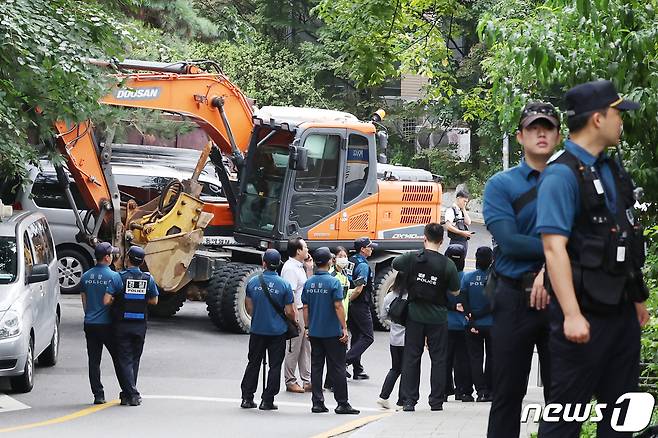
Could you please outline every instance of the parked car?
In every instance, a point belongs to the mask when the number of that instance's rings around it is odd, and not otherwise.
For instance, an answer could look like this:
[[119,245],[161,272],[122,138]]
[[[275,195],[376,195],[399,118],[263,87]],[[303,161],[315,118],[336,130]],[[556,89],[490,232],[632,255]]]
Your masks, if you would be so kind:
[[[8,194],[13,184],[5,184],[5,190],[0,190],[3,202],[13,205],[15,210],[39,211],[45,215],[51,227],[58,256],[58,269],[61,292],[65,294],[79,292],[81,275],[94,264],[93,249],[85,243],[77,242],[75,237],[78,232],[74,215],[63,192],[58,184],[55,169],[49,161],[41,160],[40,168],[30,167],[29,176],[33,183],[21,188],[13,195]],[[140,205],[156,198],[170,181],[174,179],[183,180],[191,177],[194,167],[190,165],[194,156],[199,157],[199,151],[154,147],[163,150],[160,158],[144,159],[143,155],[135,155],[132,161],[127,158],[138,148],[134,146],[125,148],[115,146],[112,161],[113,173],[124,202],[133,199]],[[206,168],[199,177],[199,181],[202,185],[201,199],[205,202],[214,203],[225,203],[220,181]],[[84,210],[84,203],[75,185],[71,184],[71,191],[77,207]],[[182,156],[180,168],[175,166],[176,162],[173,158],[178,154]],[[208,238],[216,238],[210,226],[207,230]]]
[[18,392],[30,392],[34,384],[34,368],[35,360],[42,366],[54,366],[57,361],[59,347],[60,297],[55,246],[48,222],[43,214],[38,212],[22,211],[6,214],[4,206],[0,202],[0,377],[9,377],[12,389]]

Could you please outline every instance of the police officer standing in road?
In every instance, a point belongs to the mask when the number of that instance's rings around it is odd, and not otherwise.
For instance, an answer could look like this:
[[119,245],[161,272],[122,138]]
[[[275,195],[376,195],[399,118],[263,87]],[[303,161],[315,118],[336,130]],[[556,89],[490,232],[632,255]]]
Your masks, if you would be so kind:
[[456,196],[455,201],[451,207],[445,210],[444,215],[445,224],[450,240],[449,245],[458,244],[463,246],[466,255],[468,252],[468,242],[472,233],[468,230],[471,223],[471,219],[466,208],[469,201],[469,196],[465,191],[461,190],[456,192]]
[[113,330],[116,346],[118,377],[122,390],[120,397],[122,405],[137,406],[141,404],[141,397],[136,387],[140,361],[144,344],[147,326],[147,306],[157,304],[159,293],[155,282],[150,274],[140,270],[139,266],[144,262],[145,252],[140,246],[130,246],[125,259],[125,270],[120,273],[123,284],[123,288],[119,291],[108,291],[103,299],[106,305],[112,304]]
[[[621,112],[640,108],[639,104],[621,99],[610,80],[583,83],[571,89],[565,95],[570,136],[562,153],[552,159],[540,182],[538,197],[537,228],[542,237],[552,292],[557,300],[551,301],[550,312],[551,331],[550,336],[552,383],[548,403],[569,404],[589,403],[594,395],[599,404],[607,404],[597,431],[597,437],[629,436],[633,433],[615,433],[611,426],[612,412],[619,395],[638,390],[640,347],[640,326],[648,322],[649,316],[644,302],[648,297],[641,270],[644,263],[643,229],[634,215],[634,184],[622,164],[619,152],[614,159],[605,154],[605,148],[619,144],[623,126]],[[542,421],[539,430],[539,437],[571,438],[580,436],[581,423],[560,421],[551,423]]]
[[251,319],[248,362],[241,385],[242,395],[241,408],[255,408],[254,395],[258,385],[258,378],[260,367],[266,353],[269,359],[269,367],[267,385],[263,390],[259,410],[275,410],[279,408],[274,404],[274,398],[279,392],[281,376],[281,368],[285,354],[287,323],[283,317],[295,320],[295,312],[293,306],[294,298],[291,286],[277,274],[276,270],[282,260],[278,251],[274,249],[267,249],[263,255],[262,262],[264,270],[263,274],[251,278],[246,288],[245,308]]
[[545,309],[549,299],[545,289],[543,272],[544,256],[540,238],[535,229],[537,201],[537,187],[539,176],[560,140],[559,117],[555,109],[551,104],[537,102],[527,104],[521,113],[517,140],[524,148],[524,158],[519,165],[495,175],[486,183],[484,194],[483,213],[486,225],[497,243],[493,275],[487,288],[493,288],[492,365],[493,399],[489,417],[488,438],[507,437],[519,437],[522,402],[525,395],[535,346],[538,350],[545,400],[550,386],[548,340],[548,313]]
[[[351,281],[355,289],[351,294],[349,326],[352,335],[351,346],[346,356],[346,363],[353,366],[353,379],[358,380],[370,379],[365,372],[361,361],[362,355],[374,341],[373,324],[371,310],[374,278],[374,274],[367,261],[378,245],[365,236],[355,240],[354,245],[356,253],[349,259],[354,265]],[[359,289],[360,285],[364,285],[363,289]]]
[[112,338],[110,308],[104,304],[103,300],[106,293],[119,292],[123,287],[120,275],[110,268],[114,254],[119,254],[119,250],[106,241],[95,246],[96,266],[85,272],[81,279],[82,290],[81,295],[84,313],[84,330],[86,338],[90,384],[94,398],[94,404],[105,404],[104,390],[101,380],[100,366],[103,346],[109,351],[116,368],[115,346]]
[[334,397],[338,405],[335,409],[336,414],[360,414],[348,402],[347,380],[344,367],[346,347],[348,336],[343,303],[343,287],[338,279],[334,277],[328,272],[333,255],[327,247],[322,247],[315,250],[314,257],[317,267],[317,272],[305,283],[302,294],[303,310],[306,331],[311,343],[311,372],[313,413],[329,412],[324,403],[322,383],[324,366],[326,360],[328,378],[334,389]]
[[442,411],[446,388],[446,353],[448,337],[447,317],[447,294],[459,295],[459,277],[454,262],[439,252],[444,233],[443,227],[438,222],[425,225],[424,234],[424,250],[400,255],[393,260],[392,267],[406,275],[409,282],[408,289],[408,314],[406,323],[402,378],[402,393],[405,398],[403,405],[403,411],[414,411],[419,398],[420,372],[421,359],[427,341],[431,362],[431,392],[429,396],[429,403],[432,411]]

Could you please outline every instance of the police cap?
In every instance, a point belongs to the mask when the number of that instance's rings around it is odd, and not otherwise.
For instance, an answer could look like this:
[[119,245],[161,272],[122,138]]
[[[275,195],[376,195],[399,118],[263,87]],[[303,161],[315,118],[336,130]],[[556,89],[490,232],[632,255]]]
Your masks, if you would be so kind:
[[602,80],[580,84],[568,90],[565,96],[568,117],[572,117],[581,114],[596,110],[603,109],[610,107],[615,108],[621,111],[635,110],[641,108],[638,103],[623,99],[617,92],[614,85],[611,81]]
[[129,248],[129,249],[127,253],[128,257],[129,257],[130,261],[137,265],[139,265],[144,262],[145,254],[145,253],[144,249],[138,246],[134,245]]
[[281,260],[281,256],[279,252],[275,249],[270,248],[265,251],[263,255],[263,260],[269,267],[276,268],[280,264]]
[[320,266],[321,265],[325,265],[333,258],[333,254],[328,247],[321,247],[317,249],[313,254],[313,258],[316,264]]

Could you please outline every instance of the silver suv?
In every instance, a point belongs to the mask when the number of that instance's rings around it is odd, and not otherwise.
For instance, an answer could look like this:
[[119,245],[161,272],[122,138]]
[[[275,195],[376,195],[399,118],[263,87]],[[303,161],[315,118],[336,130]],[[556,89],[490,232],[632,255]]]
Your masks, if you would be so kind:
[[20,211],[12,214],[11,207],[4,207],[0,201],[0,377],[10,377],[11,388],[18,392],[30,392],[34,384],[34,365],[36,357],[40,366],[52,366],[56,365],[59,346],[60,296],[54,243],[47,220],[42,213]]

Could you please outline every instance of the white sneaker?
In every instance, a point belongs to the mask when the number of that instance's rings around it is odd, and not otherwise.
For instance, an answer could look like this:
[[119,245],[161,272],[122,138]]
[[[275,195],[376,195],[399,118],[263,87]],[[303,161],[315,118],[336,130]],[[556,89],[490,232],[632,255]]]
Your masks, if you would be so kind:
[[390,407],[389,400],[380,398],[378,398],[377,403],[378,405],[384,409],[390,409]]

